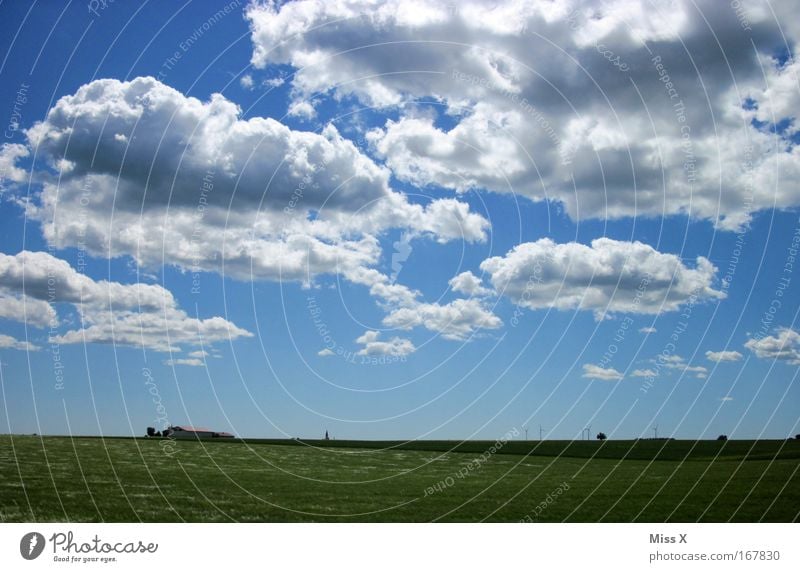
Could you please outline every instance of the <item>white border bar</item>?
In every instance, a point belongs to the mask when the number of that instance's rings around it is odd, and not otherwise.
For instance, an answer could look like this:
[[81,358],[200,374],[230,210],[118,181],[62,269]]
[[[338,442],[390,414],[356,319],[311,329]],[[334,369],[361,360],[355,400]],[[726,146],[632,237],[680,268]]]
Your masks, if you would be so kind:
[[[253,569],[254,565],[267,570],[388,571],[464,570],[470,571],[579,569],[624,571],[659,570],[800,570],[797,524],[389,524],[89,524],[31,523],[0,525],[0,564],[4,570],[111,570],[176,569],[224,570]],[[84,541],[93,547],[95,536],[102,542],[123,549],[125,543],[158,543],[155,553],[115,554],[75,553]],[[28,532],[39,532],[47,539],[43,553],[34,560],[25,560],[20,553],[20,540]],[[53,537],[62,541],[71,530],[75,546],[65,553],[64,542],[54,548]],[[734,560],[697,560],[698,555],[738,554]],[[83,557],[98,558],[115,557],[115,562],[82,562]],[[651,534],[664,541],[674,538],[676,542],[651,542]],[[651,554],[670,555],[651,563]]]

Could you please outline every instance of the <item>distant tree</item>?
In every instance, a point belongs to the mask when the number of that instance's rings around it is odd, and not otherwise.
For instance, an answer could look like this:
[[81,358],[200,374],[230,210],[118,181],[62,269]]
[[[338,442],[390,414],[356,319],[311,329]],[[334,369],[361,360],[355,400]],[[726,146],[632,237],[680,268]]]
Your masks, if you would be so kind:
[[717,438],[718,441],[726,441],[728,440],[728,436],[723,434],[724,435],[719,435]]
[[161,437],[162,435],[162,433],[160,431],[156,431],[154,436],[157,437]]
[[797,434],[795,437],[796,440],[800,440],[800,434]]
[[596,437],[599,440],[606,440],[607,438],[606,434],[602,432],[599,432]]
[[148,437],[154,437],[156,432],[154,427],[147,427],[146,433]]

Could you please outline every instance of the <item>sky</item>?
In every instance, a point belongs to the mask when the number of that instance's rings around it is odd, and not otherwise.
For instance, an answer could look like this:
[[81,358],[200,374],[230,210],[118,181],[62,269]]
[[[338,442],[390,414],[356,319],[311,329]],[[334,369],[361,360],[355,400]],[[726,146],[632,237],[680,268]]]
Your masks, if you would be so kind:
[[785,438],[799,433],[800,289],[800,86],[794,53],[800,30],[791,1],[720,2],[667,0],[460,2],[351,0],[271,2],[5,2],[0,3],[0,106],[3,136],[0,152],[0,432],[91,435],[144,435],[146,427],[190,424],[244,436],[358,439],[495,439],[515,430],[521,438],[580,439],[603,431],[610,438]]

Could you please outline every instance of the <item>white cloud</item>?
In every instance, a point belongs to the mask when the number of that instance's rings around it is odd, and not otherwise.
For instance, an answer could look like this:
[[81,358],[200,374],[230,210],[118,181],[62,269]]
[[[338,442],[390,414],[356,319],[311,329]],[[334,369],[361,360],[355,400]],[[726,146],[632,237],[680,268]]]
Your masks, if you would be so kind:
[[[420,186],[434,184],[462,192],[472,189],[486,189],[513,192],[509,179],[525,172],[526,166],[512,137],[497,126],[524,120],[517,112],[487,118],[476,113],[464,119],[452,131],[445,133],[435,127],[431,118],[418,118],[404,119],[398,122],[389,121],[384,129],[376,129],[368,133],[367,137],[377,154],[384,159],[397,177]],[[482,110],[483,106],[477,105],[476,110]]]
[[56,312],[48,302],[27,296],[14,294],[6,288],[0,286],[0,318],[2,318],[26,324],[33,327],[40,328],[44,328],[52,324],[57,323],[57,317]]
[[694,378],[703,379],[707,378],[708,369],[703,366],[690,365],[686,362],[685,358],[676,354],[667,356],[659,355],[657,359],[651,360],[657,365],[657,369],[664,367],[668,369],[677,370],[686,373],[694,374]]
[[4,288],[8,291],[25,295],[29,298],[42,301],[65,302],[96,307],[112,305],[122,308],[139,307],[147,309],[157,309],[163,306],[165,299],[172,305],[173,295],[157,285],[139,283],[128,285],[102,280],[96,281],[74,270],[68,263],[45,252],[23,251],[15,255],[0,253],[0,288]]
[[356,353],[359,355],[382,355],[399,357],[403,357],[415,352],[416,348],[410,340],[398,337],[394,337],[387,341],[379,341],[380,332],[368,330],[361,336],[356,339],[356,343],[365,346]]
[[60,171],[57,179],[41,166],[34,171],[43,191],[26,206],[28,216],[40,222],[47,242],[58,248],[81,246],[90,256],[132,256],[143,269],[169,264],[194,272],[223,272],[237,279],[312,282],[320,274],[337,274],[354,283],[366,285],[379,302],[391,305],[417,303],[419,294],[391,281],[373,269],[381,260],[380,235],[391,228],[401,228],[414,240],[484,242],[490,223],[458,199],[441,198],[415,203],[389,187],[389,171],[362,153],[330,124],[319,133],[295,131],[270,118],[240,119],[240,108],[217,93],[206,102],[184,95],[152,78],[137,78],[131,81],[97,80],[81,87],[75,94],[60,98],[45,119],[26,131],[29,146],[43,162]]
[[618,241],[606,238],[593,240],[590,246],[574,242],[558,244],[549,239],[520,244],[502,257],[489,258],[481,264],[481,269],[488,273],[495,290],[511,298],[516,304],[532,309],[545,308],[593,310],[599,319],[609,312],[625,312],[651,314],[677,310],[685,303],[725,298],[724,293],[711,288],[717,270],[706,258],[698,257],[694,268],[687,267],[679,256],[659,252],[644,243]]
[[163,363],[168,366],[176,366],[181,365],[195,367],[201,367],[205,366],[204,360],[196,358],[176,358],[174,359],[165,360]]
[[651,369],[635,369],[631,374],[632,377],[651,378],[657,376],[657,372]]
[[605,368],[592,364],[584,364],[582,378],[597,379],[608,381],[618,381],[623,379],[623,374],[615,369],[613,368]]
[[725,396],[720,398],[720,401],[725,402],[730,402],[734,400],[734,398],[729,396]]
[[485,296],[491,294],[491,290],[482,286],[482,280],[469,271],[465,271],[452,278],[449,282],[451,289],[455,292],[461,293],[470,296]]
[[318,356],[326,357],[336,355],[333,351],[328,348],[324,348],[317,353]]
[[457,299],[445,304],[431,303],[417,303],[391,311],[383,320],[385,326],[408,330],[419,326],[440,334],[447,340],[463,341],[475,335],[482,329],[499,329],[502,325],[502,320],[485,307],[477,298]]
[[23,351],[37,351],[41,348],[26,341],[21,341],[16,339],[11,336],[3,334],[0,334],[0,348],[5,349],[11,349]]
[[282,77],[277,77],[273,78],[270,78],[263,81],[263,84],[268,87],[273,88],[279,87],[285,83],[285,79]]
[[759,339],[755,338],[750,339],[745,343],[745,347],[754,353],[758,358],[788,361],[787,362],[792,365],[800,365],[800,333],[790,328],[779,328],[775,336],[767,336]]
[[288,115],[306,119],[313,119],[316,115],[316,110],[310,102],[306,101],[295,101],[289,106]]
[[690,373],[694,373],[696,378],[703,379],[707,378],[707,371],[708,371],[705,367],[701,366],[688,366],[683,370]]
[[705,355],[708,360],[719,363],[720,362],[733,362],[741,360],[743,356],[739,351],[733,351],[724,350],[716,352],[712,351],[707,351]]
[[186,354],[190,358],[197,358],[201,359],[203,358],[212,357],[212,354],[204,350],[196,350],[188,353]]
[[649,334],[656,333],[658,330],[654,327],[643,327],[638,330],[641,333],[645,334]]
[[440,199],[432,202],[423,210],[412,211],[408,213],[411,218],[411,227],[420,231],[432,234],[440,244],[455,239],[469,242],[481,242],[485,240],[486,232],[490,225],[481,215],[471,212],[468,205],[453,199]]
[[[404,194],[390,190],[388,170],[375,164],[330,124],[319,133],[295,131],[270,118],[239,119],[240,108],[217,93],[207,103],[184,95],[152,78],[137,78],[131,81],[97,80],[81,87],[76,94],[60,98],[45,119],[26,131],[29,143],[41,158],[62,169],[57,181],[36,170],[44,188],[38,201],[28,206],[28,215],[42,222],[47,241],[58,247],[82,245],[93,255],[132,255],[141,266],[166,264],[217,272],[223,259],[227,273],[245,279],[309,280],[319,273],[344,273],[353,268],[377,263],[380,253],[374,236],[390,228],[399,227],[446,242],[450,240],[485,241],[488,222],[456,199],[435,199],[425,205],[409,203]],[[115,139],[118,134],[126,135],[127,144]]]
[[30,155],[30,151],[26,146],[19,144],[15,144],[3,143],[0,147],[0,197],[5,190],[6,179],[12,182],[21,182],[25,180],[27,173],[22,169],[16,166],[17,161]]
[[66,262],[44,252],[23,251],[14,256],[0,253],[0,288],[17,296],[25,296],[29,299],[72,304],[79,313],[82,327],[52,336],[53,343],[103,343],[144,347],[158,351],[178,351],[180,344],[198,345],[252,336],[252,334],[221,317],[201,319],[192,317],[179,307],[171,292],[158,285],[137,283],[127,284],[102,280],[97,281],[77,272]]
[[251,333],[220,317],[201,319],[193,318],[177,307],[165,306],[159,311],[144,311],[133,309],[112,312],[85,306],[81,308],[84,327],[52,337],[52,342],[65,344],[80,343],[99,343],[148,348],[155,351],[172,352],[180,351],[182,344],[197,345],[252,336]]
[[[80,179],[89,174],[115,176],[114,183],[120,182],[115,205],[123,209],[156,207],[168,201],[176,207],[197,206],[205,173],[213,171],[212,187],[206,195],[208,206],[227,206],[236,185],[234,207],[247,204],[280,211],[288,204],[306,175],[315,175],[303,188],[295,210],[304,213],[311,209],[356,211],[370,201],[388,197],[387,174],[329,126],[321,134],[295,131],[270,118],[241,119],[238,106],[216,93],[206,102],[186,96],[152,78],[142,77],[126,82],[110,79],[96,80],[79,88],[75,94],[62,97],[48,113],[46,118],[26,131],[29,143],[54,162],[59,161],[65,166],[62,179]],[[105,204],[108,199],[101,190],[92,186],[92,205]],[[118,134],[126,135],[128,143],[121,146],[113,137]],[[92,158],[97,145],[100,156]]]
[[253,89],[254,84],[254,80],[250,74],[245,74],[240,78],[239,82],[242,88],[249,90]]
[[[370,135],[375,149],[400,178],[421,185],[439,185],[457,190],[479,188],[561,202],[573,218],[680,215],[709,220],[721,228],[736,229],[747,224],[753,211],[800,204],[800,148],[789,140],[795,126],[778,136],[749,122],[756,117],[767,122],[791,122],[798,114],[797,62],[781,65],[771,55],[796,43],[800,34],[790,1],[753,2],[746,8],[752,32],[744,33],[733,10],[720,10],[715,0],[680,0],[656,6],[647,0],[610,0],[599,5],[591,0],[570,2],[466,1],[449,6],[437,0],[418,0],[411,9],[402,1],[306,0],[281,3],[253,3],[247,10],[253,45],[252,63],[257,70],[292,66],[292,95],[296,102],[355,99],[366,105],[397,108],[401,115]],[[409,111],[423,97],[441,102],[456,125],[446,129]],[[617,65],[603,57],[601,51],[615,54]],[[755,103],[751,110],[742,105],[747,96]],[[686,104],[678,117],[674,103]],[[669,92],[664,76],[677,91]]]

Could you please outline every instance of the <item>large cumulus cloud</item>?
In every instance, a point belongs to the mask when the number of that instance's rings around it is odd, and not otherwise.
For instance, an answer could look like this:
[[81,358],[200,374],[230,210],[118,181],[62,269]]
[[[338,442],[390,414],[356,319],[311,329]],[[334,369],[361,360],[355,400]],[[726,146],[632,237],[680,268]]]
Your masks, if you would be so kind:
[[40,199],[29,206],[29,214],[42,222],[46,238],[56,247],[79,246],[96,255],[131,255],[144,265],[174,264],[201,270],[219,271],[224,259],[226,272],[238,277],[308,281],[321,272],[347,272],[377,261],[376,233],[399,226],[421,235],[429,234],[440,240],[484,241],[488,223],[465,204],[452,199],[435,200],[426,205],[411,204],[404,195],[388,188],[388,171],[365,156],[331,126],[318,133],[294,131],[271,118],[240,119],[238,106],[216,94],[207,103],[184,95],[154,79],[145,77],[129,81],[97,80],[60,99],[43,120],[27,130],[28,143],[59,175],[44,179]]
[[[413,9],[401,1],[342,0],[327,2],[305,0],[284,3],[258,2],[248,9],[253,47],[252,63],[258,68],[288,64],[297,70],[292,80],[294,99],[306,110],[326,97],[357,98],[365,104],[400,110],[400,116],[368,135],[374,150],[399,177],[420,185],[436,185],[460,191],[470,188],[519,193],[535,200],[558,200],[574,219],[684,214],[711,221],[721,229],[738,229],[747,225],[754,211],[800,205],[800,153],[793,141],[798,88],[796,63],[780,55],[794,50],[798,32],[790,2],[753,2],[739,8],[714,2],[584,1],[466,1],[451,6],[432,0],[415,2]],[[446,128],[429,116],[417,117],[406,105],[421,98],[438,101],[456,124]]]

